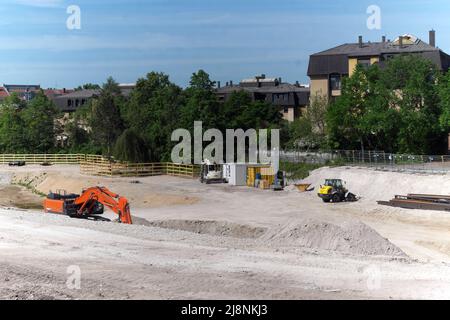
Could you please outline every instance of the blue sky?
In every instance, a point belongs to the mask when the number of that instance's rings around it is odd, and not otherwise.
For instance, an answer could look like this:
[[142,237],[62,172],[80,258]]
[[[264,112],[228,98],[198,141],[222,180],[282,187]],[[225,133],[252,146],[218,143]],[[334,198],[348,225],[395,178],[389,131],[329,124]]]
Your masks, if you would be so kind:
[[[427,41],[429,29],[434,28],[437,32],[437,45],[450,54],[450,2],[446,0],[369,0],[226,0],[0,0],[0,83],[36,83],[46,87],[73,87],[86,82],[102,83],[110,75],[120,82],[133,82],[150,71],[161,71],[169,74],[172,81],[182,86],[186,86],[192,73],[199,69],[205,69],[214,80],[225,82],[231,80],[235,81],[262,73],[275,77],[282,77],[285,81],[308,83],[306,73],[309,55],[346,42],[356,42],[358,35],[363,35],[365,40],[378,41],[385,33],[390,40],[403,33],[411,33]],[[369,30],[366,25],[368,6],[375,4],[381,8],[382,30]],[[68,5],[78,5],[81,9],[81,30],[67,30],[66,21],[69,16],[66,12]]]

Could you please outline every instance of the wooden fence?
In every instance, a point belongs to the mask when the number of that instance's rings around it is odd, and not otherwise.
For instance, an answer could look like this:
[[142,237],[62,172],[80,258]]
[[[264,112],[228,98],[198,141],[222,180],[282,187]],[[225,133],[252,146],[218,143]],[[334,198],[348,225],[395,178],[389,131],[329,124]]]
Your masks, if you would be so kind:
[[170,163],[166,162],[162,163],[128,163],[112,162],[105,159],[94,159],[90,158],[80,163],[81,174],[115,177],[135,177],[154,176],[165,175],[194,178],[198,177],[200,170],[199,166],[191,165],[186,165]]
[[198,177],[200,170],[200,166],[190,165],[184,165],[165,162],[163,163],[123,163],[115,161],[111,161],[99,155],[73,154],[0,154],[0,164],[7,164],[14,161],[24,161],[28,164],[42,164],[46,163],[53,164],[69,164],[80,165],[81,174],[95,175],[115,177],[138,177],[164,175],[193,178]]
[[45,163],[58,164],[80,164],[81,162],[86,160],[86,155],[82,154],[0,154],[0,164],[7,164],[14,161],[24,161],[28,164],[41,164]]

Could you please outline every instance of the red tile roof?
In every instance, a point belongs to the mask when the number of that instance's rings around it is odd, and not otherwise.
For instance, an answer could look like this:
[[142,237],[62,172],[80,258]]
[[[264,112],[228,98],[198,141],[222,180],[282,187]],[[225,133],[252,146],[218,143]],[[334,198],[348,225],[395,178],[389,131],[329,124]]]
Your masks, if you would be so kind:
[[5,98],[9,96],[8,92],[4,89],[6,88],[0,87],[0,98]]

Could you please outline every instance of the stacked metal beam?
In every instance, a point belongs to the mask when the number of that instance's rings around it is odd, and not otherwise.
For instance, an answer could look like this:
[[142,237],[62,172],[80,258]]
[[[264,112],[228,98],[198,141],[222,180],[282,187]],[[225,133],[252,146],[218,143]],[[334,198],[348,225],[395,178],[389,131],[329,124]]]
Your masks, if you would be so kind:
[[440,195],[413,194],[408,194],[407,196],[396,195],[394,199],[387,201],[378,201],[378,204],[383,205],[402,208],[411,209],[433,210],[442,211],[450,211],[450,196]]

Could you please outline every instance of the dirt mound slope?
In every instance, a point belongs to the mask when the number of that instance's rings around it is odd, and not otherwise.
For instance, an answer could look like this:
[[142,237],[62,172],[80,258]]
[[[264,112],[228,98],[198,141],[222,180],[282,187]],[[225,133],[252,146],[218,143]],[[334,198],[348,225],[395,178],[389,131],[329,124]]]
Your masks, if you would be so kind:
[[223,236],[239,238],[248,238],[255,239],[261,236],[266,232],[266,228],[256,227],[226,222],[216,221],[186,220],[165,220],[163,221],[150,221],[147,225],[160,228],[179,230],[201,234],[205,234],[219,236]]
[[434,194],[450,194],[450,182],[449,175],[416,174],[406,173],[377,171],[373,169],[363,168],[341,167],[331,168],[325,167],[312,171],[309,177],[301,181],[301,183],[309,183],[317,190],[325,181],[325,179],[341,179],[345,181],[350,192],[362,197],[362,202],[368,202],[373,203],[380,200],[390,200],[397,194],[417,193]]
[[365,255],[377,255],[400,256],[406,257],[405,253],[387,239],[383,237],[374,230],[365,224],[360,222],[354,222],[345,224],[341,226],[325,222],[310,219],[299,223],[294,223],[278,228],[273,229],[262,238],[273,243],[280,243],[300,246],[320,250],[329,250],[352,254]]

